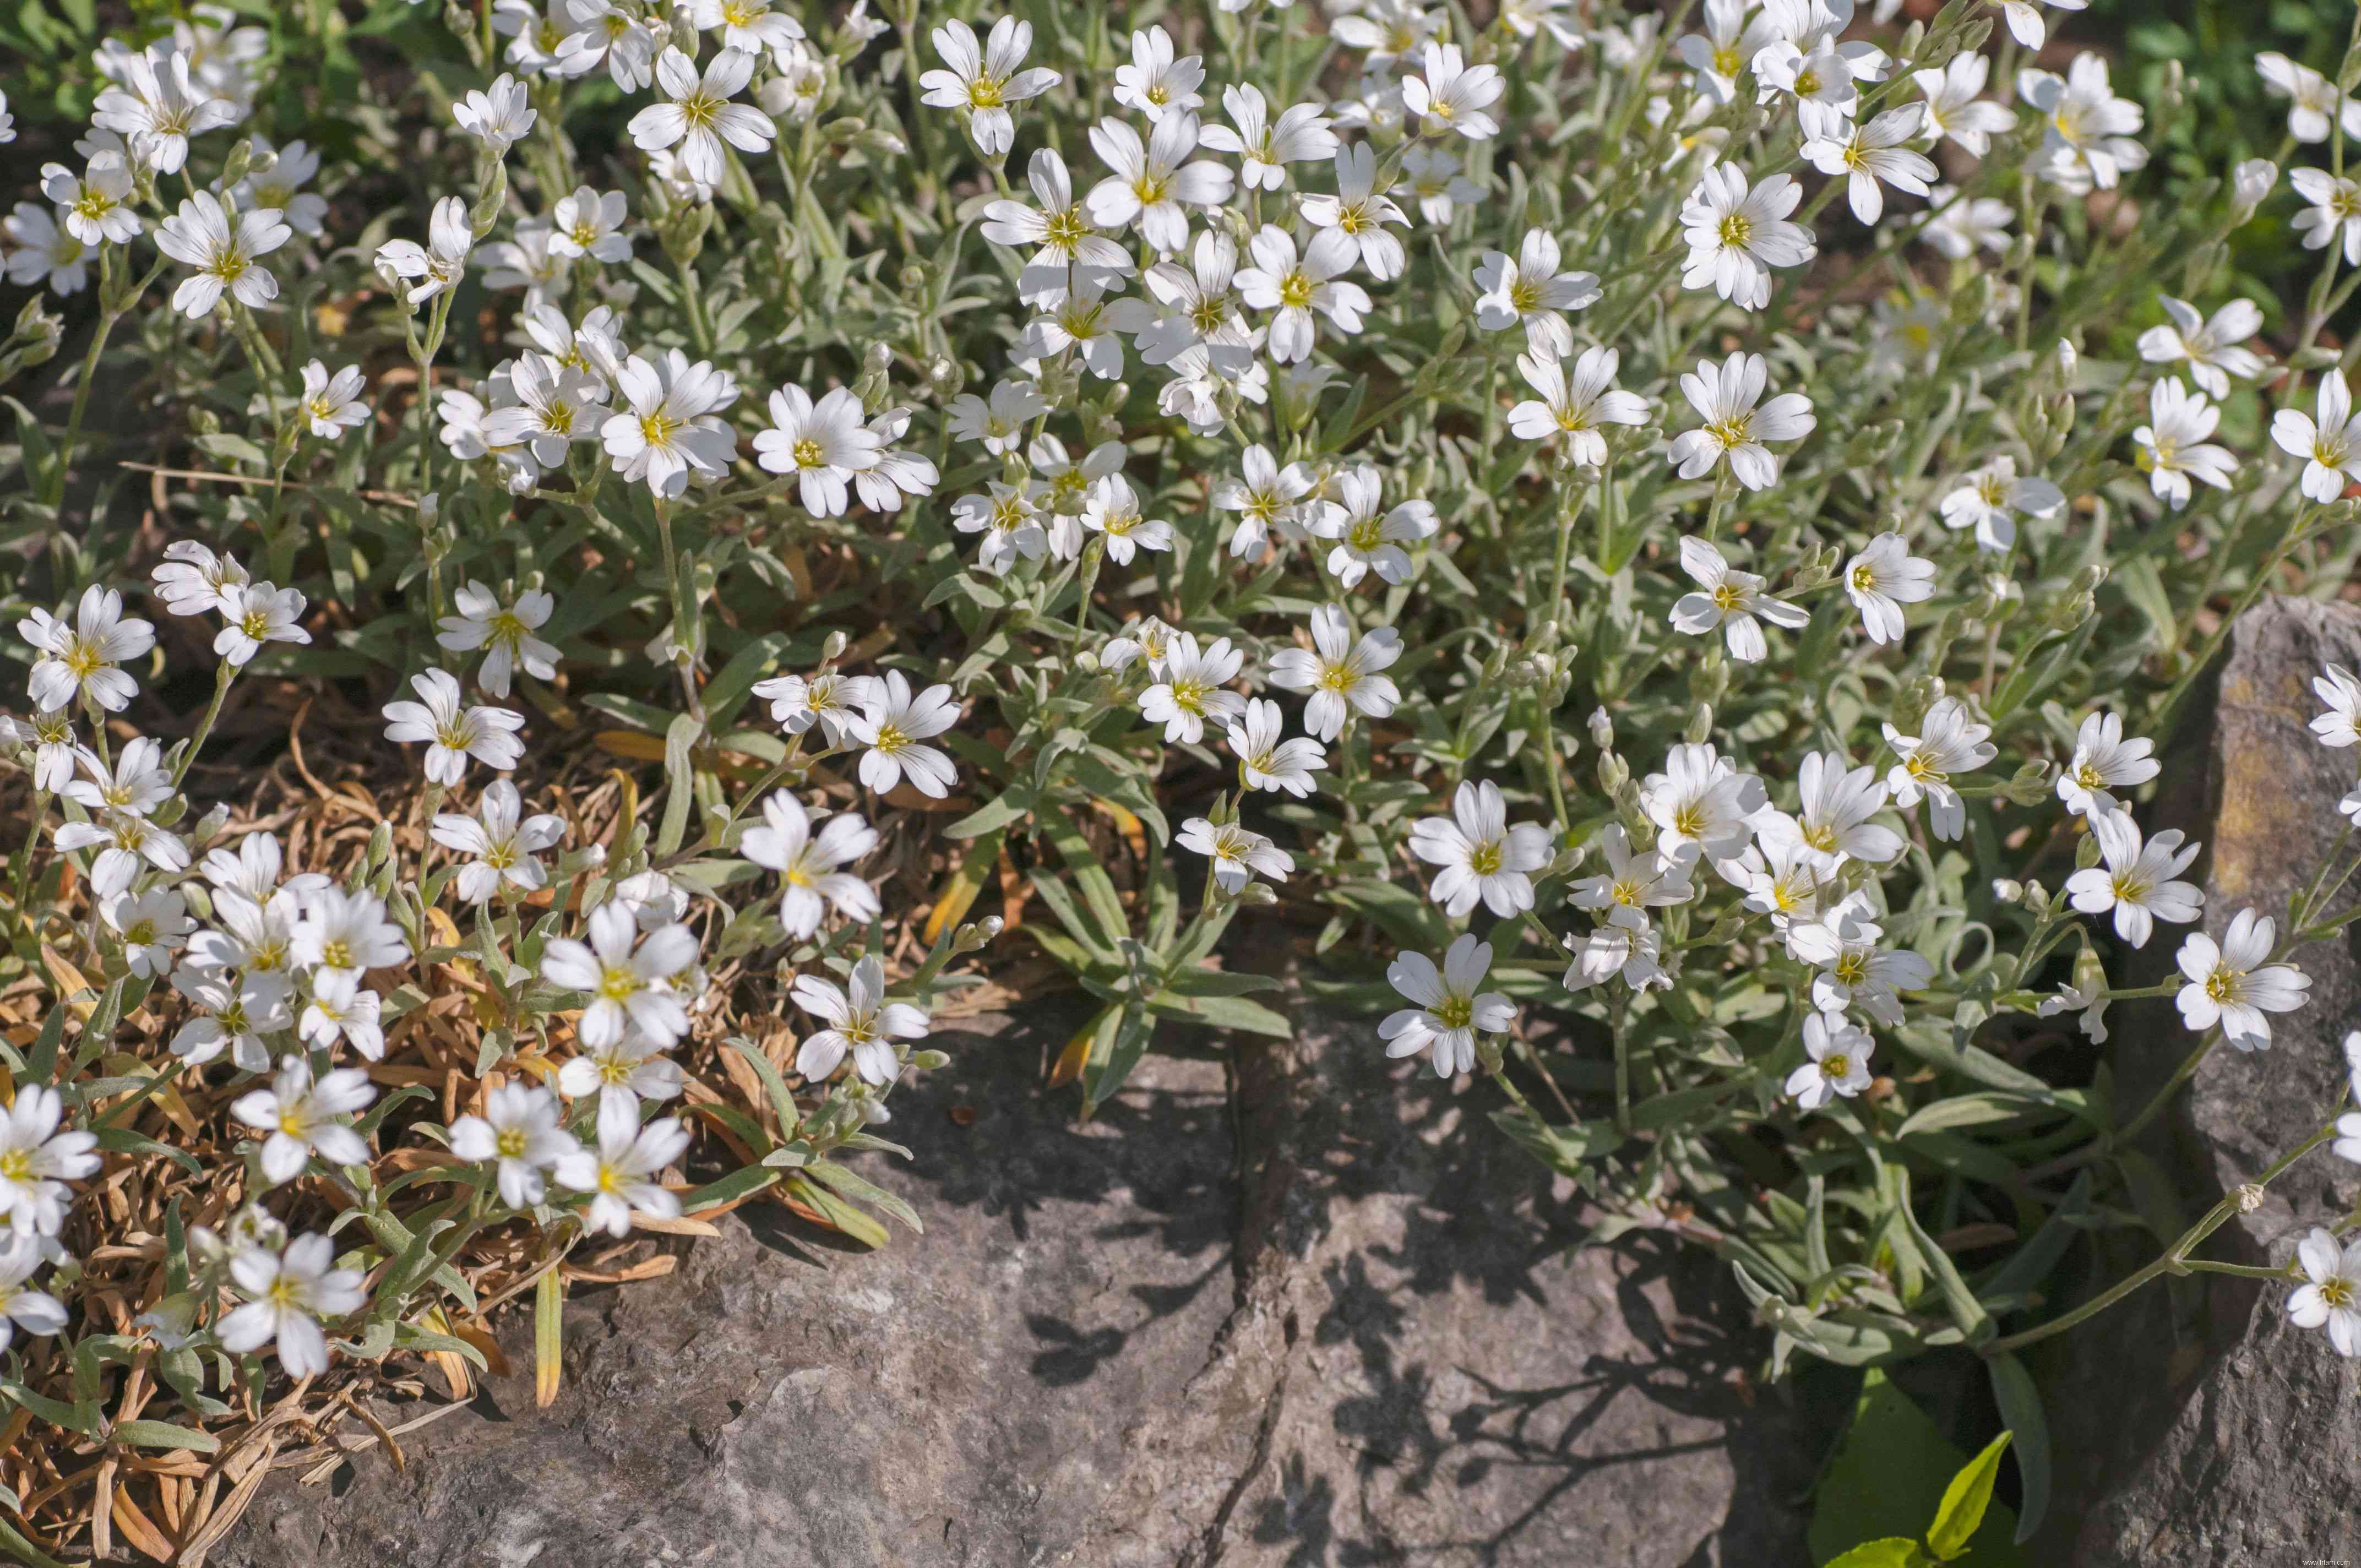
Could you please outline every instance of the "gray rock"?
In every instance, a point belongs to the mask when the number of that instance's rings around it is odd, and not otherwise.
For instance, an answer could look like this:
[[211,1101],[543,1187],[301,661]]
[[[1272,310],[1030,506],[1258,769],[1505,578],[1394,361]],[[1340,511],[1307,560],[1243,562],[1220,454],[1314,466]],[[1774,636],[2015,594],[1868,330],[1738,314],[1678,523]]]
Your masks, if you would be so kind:
[[1071,1095],[1039,1091],[1037,1040],[1067,1033],[1051,1025],[952,1038],[954,1063],[910,1093],[893,1128],[917,1161],[880,1176],[917,1203],[928,1233],[861,1255],[764,1209],[690,1246],[673,1277],[569,1301],[566,1390],[552,1410],[533,1410],[524,1326],[511,1330],[518,1376],[492,1381],[473,1409],[413,1434],[403,1471],[371,1453],[315,1487],[277,1476],[212,1561],[236,1568],[698,1563],[722,1568],[1346,1566],[1381,1563],[1786,1567],[1805,1562],[1797,1508],[1813,1460],[1774,1393],[1750,1404],[1735,1374],[1762,1355],[1708,1256],[1641,1249],[1569,1255],[1576,1202],[1480,1119],[1493,1091],[1440,1086],[1386,1063],[1366,1027],[1313,1024],[1292,1042],[1240,1045],[1229,1063],[1202,1055],[1155,1055],[1094,1124],[1075,1125]]
[[[2167,1563],[2187,1568],[2361,1559],[2361,1369],[2334,1354],[2323,1335],[2286,1325],[2282,1287],[2215,1275],[2151,1289],[2066,1338],[2048,1360],[2060,1457],[2070,1467],[2057,1533],[2083,1568]],[[2361,665],[2361,616],[2349,608],[2274,597],[2242,617],[2171,746],[2151,828],[2177,827],[2204,841],[2205,929],[2218,938],[2238,909],[2251,905],[2285,922],[2290,900],[2330,852],[2342,826],[2335,805],[2355,781],[2355,753],[2322,748],[2306,726],[2320,707],[2309,684],[2325,662]],[[2273,1048],[2252,1055],[2217,1047],[2147,1147],[2191,1219],[2316,1131],[2344,1092],[2343,1036],[2361,1021],[2357,927],[2295,955],[2312,981],[2309,1007],[2275,1018]],[[2309,1225],[2348,1211],[2361,1193],[2361,1171],[2318,1149],[2276,1180],[2264,1205],[2217,1231],[2202,1255],[2246,1264],[2284,1264]],[[2168,1001],[2126,1013],[2116,1027],[2117,1098],[2128,1113],[2169,1080],[2192,1044]],[[2161,931],[2148,957],[2152,981],[2166,977],[2178,935]],[[2146,1237],[2119,1265],[2155,1255]]]

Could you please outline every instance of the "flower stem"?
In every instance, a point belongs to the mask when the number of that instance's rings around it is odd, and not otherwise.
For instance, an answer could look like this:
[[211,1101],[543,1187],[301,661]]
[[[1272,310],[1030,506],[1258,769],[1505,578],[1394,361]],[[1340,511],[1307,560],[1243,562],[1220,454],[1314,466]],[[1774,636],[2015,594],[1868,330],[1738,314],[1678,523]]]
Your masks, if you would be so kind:
[[236,668],[226,658],[217,667],[216,684],[211,701],[185,751],[175,765],[171,781],[174,790],[178,790],[208,737],[223,707],[226,694],[235,679]]

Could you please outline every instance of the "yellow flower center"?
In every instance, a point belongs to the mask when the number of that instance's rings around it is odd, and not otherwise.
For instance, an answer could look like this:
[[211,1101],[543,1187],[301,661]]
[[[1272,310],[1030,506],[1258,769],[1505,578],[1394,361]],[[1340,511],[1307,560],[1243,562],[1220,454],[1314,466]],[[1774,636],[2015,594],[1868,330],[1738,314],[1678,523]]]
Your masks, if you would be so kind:
[[1751,243],[1752,221],[1741,214],[1733,213],[1723,216],[1718,226],[1719,236],[1724,246],[1735,248],[1744,248]]

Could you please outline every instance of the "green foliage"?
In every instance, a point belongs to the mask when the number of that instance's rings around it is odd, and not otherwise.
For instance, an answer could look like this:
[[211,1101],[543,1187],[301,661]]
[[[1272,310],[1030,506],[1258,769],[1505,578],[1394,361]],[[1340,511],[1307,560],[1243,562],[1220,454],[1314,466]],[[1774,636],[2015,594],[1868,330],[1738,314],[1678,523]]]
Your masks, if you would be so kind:
[[1865,1375],[1849,1430],[1816,1491],[1809,1542],[1815,1562],[1829,1568],[1921,1568],[1961,1560],[1982,1568],[2024,1568],[2027,1562],[2011,1538],[2016,1531],[2017,1514],[1992,1500],[1994,1484],[2013,1434],[2004,1430],[1971,1459],[1962,1454],[1913,1400],[1874,1368]]

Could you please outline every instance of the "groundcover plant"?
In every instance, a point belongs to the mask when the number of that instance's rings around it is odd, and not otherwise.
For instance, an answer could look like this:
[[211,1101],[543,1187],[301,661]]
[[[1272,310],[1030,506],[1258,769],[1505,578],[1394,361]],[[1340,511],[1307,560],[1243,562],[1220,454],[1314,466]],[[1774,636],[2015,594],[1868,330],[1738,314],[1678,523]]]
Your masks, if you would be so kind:
[[[1288,1034],[1301,997],[1368,1010],[1367,1049],[1487,1077],[1499,1128],[1590,1194],[1606,1237],[1654,1226],[1718,1250],[1772,1334],[1771,1370],[1974,1346],[2013,1432],[2027,1530],[2047,1490],[2039,1395],[2014,1353],[2159,1274],[2216,1266],[2283,1279],[2290,1319],[2361,1354],[2361,1246],[2328,1214],[2283,1272],[2208,1263],[2193,1249],[2298,1157],[2361,1158],[2361,1113],[2334,1117],[2115,1288],[2058,1316],[2039,1290],[2081,1231],[2121,1223],[2119,1154],[2213,1050],[2260,1051],[2309,983],[2290,954],[2350,921],[2351,824],[2290,824],[2327,850],[2293,907],[2204,913],[2191,842],[2141,823],[2167,735],[2235,615],[2268,590],[2332,592],[2351,574],[2361,431],[2329,325],[2361,279],[2361,186],[2344,173],[2357,55],[2331,78],[2264,57],[2291,102],[2282,158],[2166,180],[2103,56],[2044,36],[2071,5],[1718,0],[1632,10],[1579,0],[972,8],[711,0],[60,5],[0,27],[21,58],[5,269],[21,302],[0,368],[16,386],[1,580],[17,624],[0,1147],[0,1394],[12,1552],[197,1551],[225,1531],[279,1451],[375,1385],[469,1387],[501,1304],[533,1299],[543,1398],[555,1396],[565,1285],[668,1269],[631,1237],[705,1234],[721,1211],[773,1200],[873,1245],[915,1216],[872,1151],[941,1013],[1080,986],[1097,1004],[1051,1074],[1088,1115],[1149,1050]],[[2103,1042],[2112,1003],[2172,996],[2189,1065],[2147,1103],[2117,1103],[2094,1054],[2045,1077],[2006,1047],[2034,1030]],[[2225,238],[2268,204],[2318,258],[2293,309],[2238,288]],[[1240,912],[1293,944],[1298,989],[1220,961]],[[2355,746],[2361,676],[2321,671],[2321,743]],[[2147,946],[2178,949],[2179,979],[2122,981]]]

